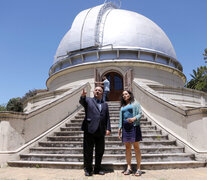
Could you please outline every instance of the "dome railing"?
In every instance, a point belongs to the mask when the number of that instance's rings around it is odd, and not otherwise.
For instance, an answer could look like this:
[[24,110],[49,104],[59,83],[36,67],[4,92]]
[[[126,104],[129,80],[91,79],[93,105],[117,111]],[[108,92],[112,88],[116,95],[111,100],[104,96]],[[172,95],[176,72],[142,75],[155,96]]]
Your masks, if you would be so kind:
[[56,63],[51,66],[49,73],[50,76],[55,73],[66,68],[81,64],[86,63],[94,62],[104,60],[117,60],[128,59],[142,61],[148,61],[152,62],[166,65],[175,68],[180,71],[182,72],[183,70],[182,65],[176,59],[171,57],[164,53],[158,51],[154,51],[150,49],[126,47],[113,47],[113,45],[108,45],[100,48],[97,46],[90,47],[86,49],[84,49],[77,51],[70,52],[65,55],[57,57],[60,59]]

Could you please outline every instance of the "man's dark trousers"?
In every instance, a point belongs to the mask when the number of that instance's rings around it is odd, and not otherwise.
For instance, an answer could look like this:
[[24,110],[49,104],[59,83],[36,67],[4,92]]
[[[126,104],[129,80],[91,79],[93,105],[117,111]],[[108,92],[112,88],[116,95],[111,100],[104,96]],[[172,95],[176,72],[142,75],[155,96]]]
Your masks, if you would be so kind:
[[91,134],[87,132],[84,132],[84,161],[85,167],[88,172],[92,172],[92,168],[93,154],[94,144],[95,146],[95,164],[94,171],[99,171],[101,168],[101,163],[104,152],[105,142],[105,136],[104,136],[99,132],[99,128],[94,134]]

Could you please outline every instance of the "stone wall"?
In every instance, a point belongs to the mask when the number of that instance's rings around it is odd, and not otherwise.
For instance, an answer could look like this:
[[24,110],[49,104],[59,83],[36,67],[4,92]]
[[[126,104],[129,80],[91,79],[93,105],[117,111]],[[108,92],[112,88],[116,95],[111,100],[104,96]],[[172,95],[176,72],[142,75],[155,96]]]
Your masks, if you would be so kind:
[[207,137],[207,107],[192,108],[188,109],[189,108],[179,106],[174,102],[169,99],[162,97],[150,90],[147,86],[142,83],[135,81],[133,83],[133,90],[135,97],[140,103],[143,109],[147,116],[158,124],[173,136],[177,138],[193,151],[199,154],[203,154],[207,155],[207,145],[205,137]]
[[62,121],[75,111],[80,107],[79,100],[82,90],[82,88],[85,88],[89,95],[91,87],[89,83],[85,84],[78,87],[80,88],[75,88],[66,95],[44,106],[29,113],[18,113],[10,112],[12,113],[6,112],[0,113],[0,164],[5,163],[6,158],[17,157],[18,153],[28,146],[29,146],[31,141],[38,138],[42,134]]

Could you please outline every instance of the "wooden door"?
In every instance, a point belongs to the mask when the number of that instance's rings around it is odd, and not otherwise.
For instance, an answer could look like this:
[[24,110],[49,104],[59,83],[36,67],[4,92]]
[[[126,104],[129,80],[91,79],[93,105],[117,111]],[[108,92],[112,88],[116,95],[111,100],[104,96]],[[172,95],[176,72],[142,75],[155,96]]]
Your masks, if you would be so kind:
[[110,72],[106,74],[105,75],[110,82],[110,92],[108,96],[108,100],[111,101],[119,101],[123,90],[123,77],[119,74],[115,72]]

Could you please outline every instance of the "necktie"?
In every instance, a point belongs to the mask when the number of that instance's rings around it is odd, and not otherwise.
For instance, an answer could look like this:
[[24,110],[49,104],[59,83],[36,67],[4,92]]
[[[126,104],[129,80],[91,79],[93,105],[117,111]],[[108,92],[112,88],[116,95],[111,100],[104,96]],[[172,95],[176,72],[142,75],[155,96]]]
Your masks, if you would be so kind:
[[97,99],[97,102],[100,112],[102,108],[101,105],[101,100]]

